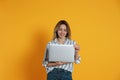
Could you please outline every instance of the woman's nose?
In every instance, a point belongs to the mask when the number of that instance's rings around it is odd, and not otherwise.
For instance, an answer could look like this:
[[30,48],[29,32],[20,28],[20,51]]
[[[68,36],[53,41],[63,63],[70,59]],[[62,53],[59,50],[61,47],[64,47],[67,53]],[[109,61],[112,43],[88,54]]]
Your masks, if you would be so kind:
[[60,31],[63,32],[64,32],[64,30]]

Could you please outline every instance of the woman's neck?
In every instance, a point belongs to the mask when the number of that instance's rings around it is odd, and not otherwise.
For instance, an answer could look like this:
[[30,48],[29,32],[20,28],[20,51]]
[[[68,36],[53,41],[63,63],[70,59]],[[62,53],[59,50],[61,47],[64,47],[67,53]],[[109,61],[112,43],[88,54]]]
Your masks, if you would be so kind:
[[65,43],[66,39],[67,38],[58,38],[58,43],[63,44]]

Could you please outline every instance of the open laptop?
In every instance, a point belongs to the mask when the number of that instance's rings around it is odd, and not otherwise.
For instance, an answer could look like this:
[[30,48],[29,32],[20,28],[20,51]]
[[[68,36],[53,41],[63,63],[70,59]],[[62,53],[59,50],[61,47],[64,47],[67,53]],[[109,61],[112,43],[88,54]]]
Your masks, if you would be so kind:
[[62,45],[54,44],[50,44],[48,52],[49,58],[48,57],[50,63],[51,62],[59,61],[66,62],[74,62],[74,56],[75,50],[73,45],[64,45],[60,44]]

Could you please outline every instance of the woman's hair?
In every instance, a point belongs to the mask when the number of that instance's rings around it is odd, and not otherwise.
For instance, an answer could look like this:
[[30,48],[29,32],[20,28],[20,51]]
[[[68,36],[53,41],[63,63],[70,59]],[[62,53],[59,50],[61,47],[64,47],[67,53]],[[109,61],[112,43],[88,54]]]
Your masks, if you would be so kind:
[[60,20],[56,25],[54,29],[54,34],[53,32],[54,36],[53,34],[53,41],[54,39],[59,37],[57,31],[58,33],[58,30],[61,24],[62,26],[62,24],[66,25],[67,35],[66,33],[66,38],[71,39],[71,32],[70,27],[67,21],[63,20]]

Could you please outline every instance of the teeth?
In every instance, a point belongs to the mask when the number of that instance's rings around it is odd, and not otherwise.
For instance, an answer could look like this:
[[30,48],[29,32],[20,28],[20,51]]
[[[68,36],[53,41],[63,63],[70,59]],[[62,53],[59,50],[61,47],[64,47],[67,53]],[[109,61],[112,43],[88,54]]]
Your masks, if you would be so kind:
[[63,36],[64,36],[64,34],[60,35]]

